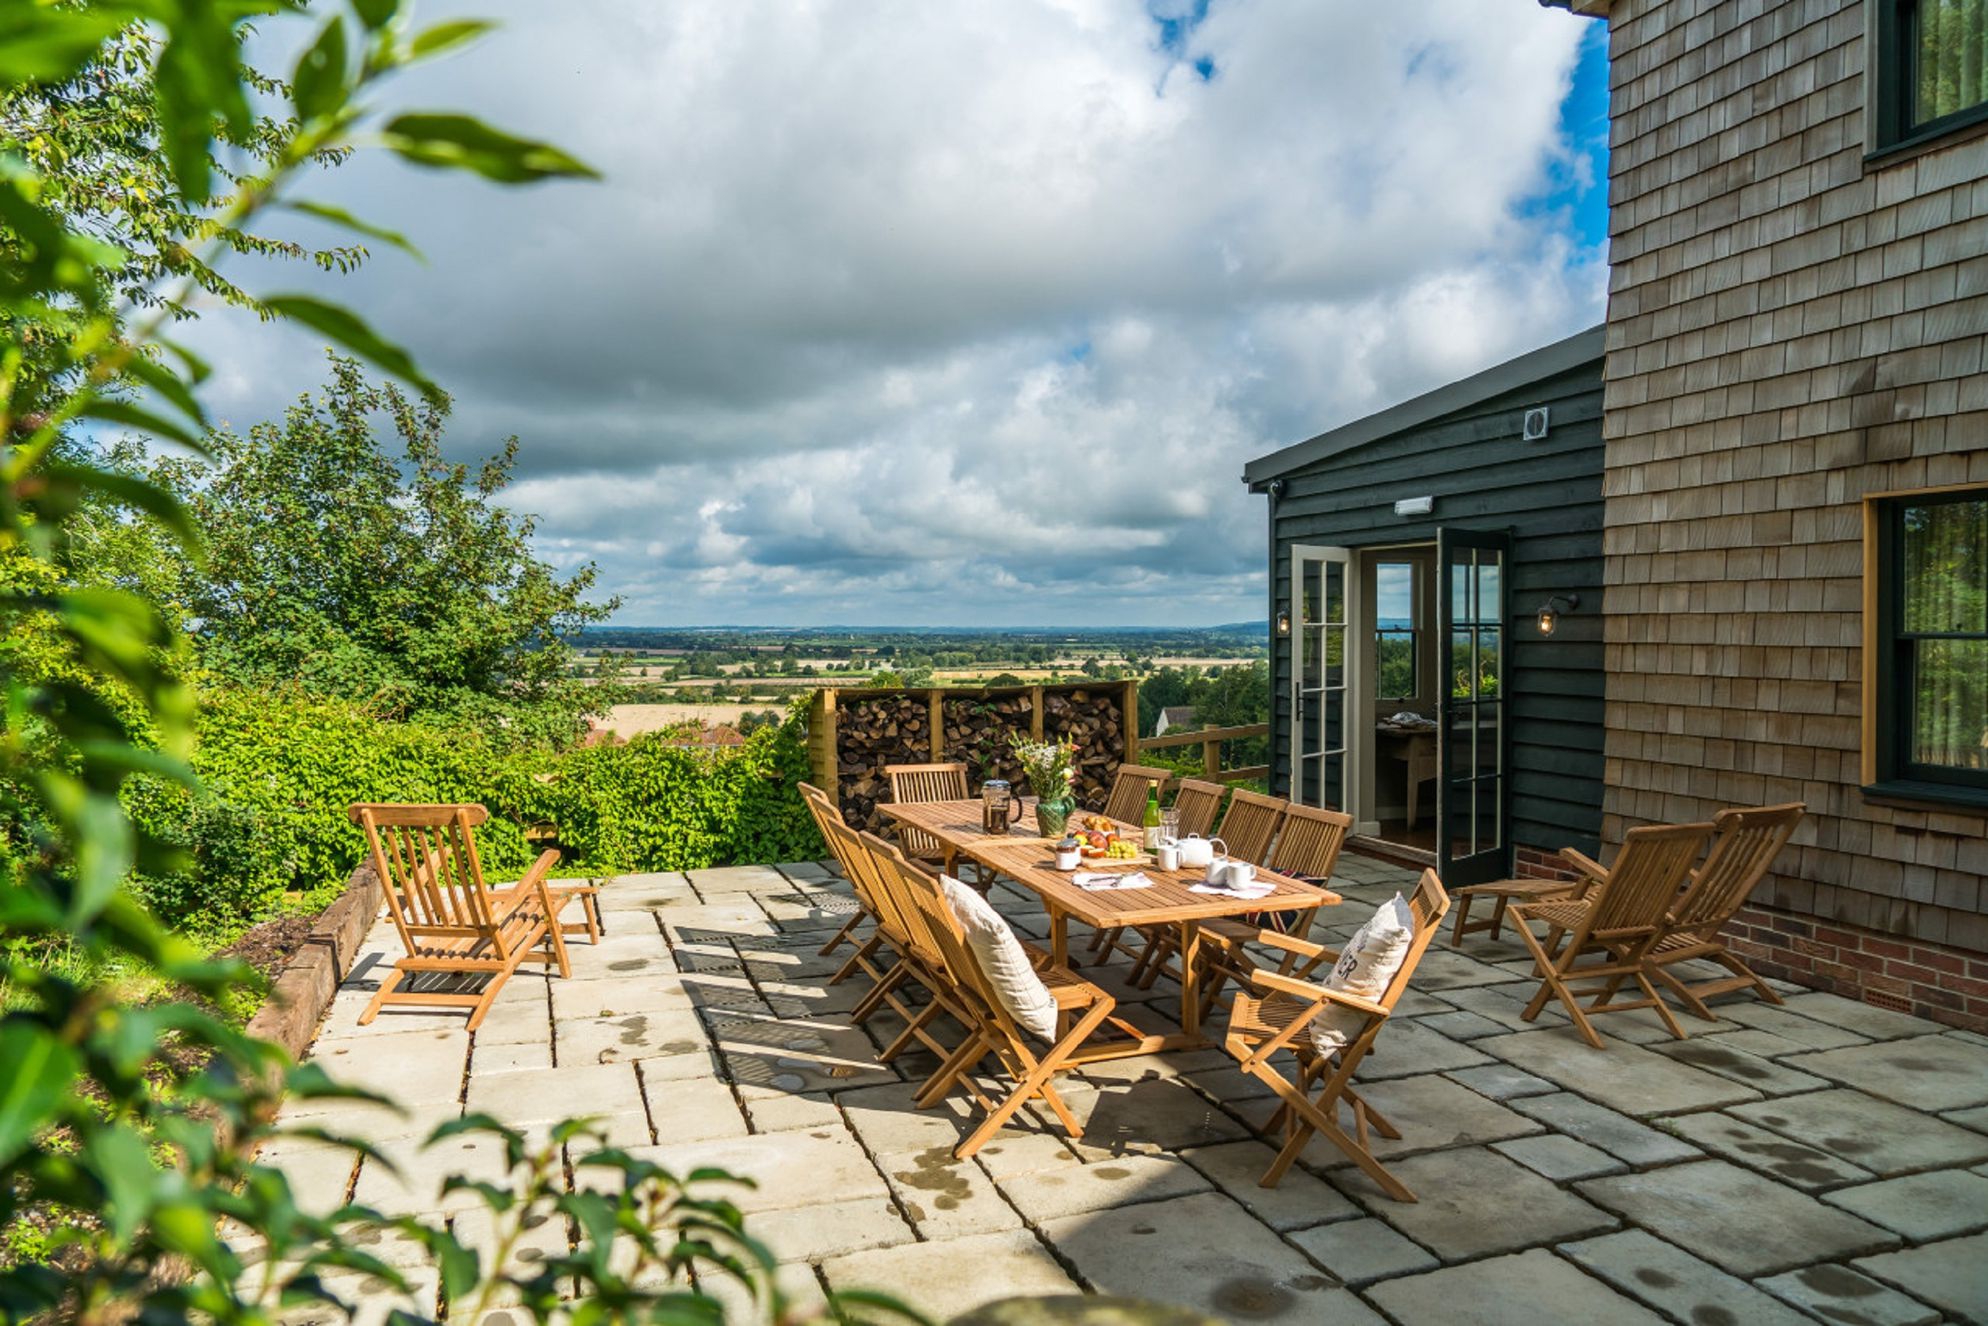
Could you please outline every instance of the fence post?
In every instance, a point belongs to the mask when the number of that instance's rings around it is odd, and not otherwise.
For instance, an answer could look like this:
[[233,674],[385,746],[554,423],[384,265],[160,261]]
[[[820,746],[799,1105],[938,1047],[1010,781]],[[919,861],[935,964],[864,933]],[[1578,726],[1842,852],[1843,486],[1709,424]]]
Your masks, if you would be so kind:
[[1030,687],[1028,691],[1031,709],[1030,730],[1031,739],[1038,742],[1044,739],[1044,687],[1038,684]]
[[1220,739],[1202,742],[1204,772],[1211,780],[1220,772],[1221,762]]
[[1135,680],[1125,681],[1121,709],[1123,763],[1138,764],[1140,744],[1139,728],[1140,722],[1138,691],[1139,683]]
[[943,692],[936,688],[927,692],[929,723],[931,730],[931,762],[936,763],[944,761],[943,710]]

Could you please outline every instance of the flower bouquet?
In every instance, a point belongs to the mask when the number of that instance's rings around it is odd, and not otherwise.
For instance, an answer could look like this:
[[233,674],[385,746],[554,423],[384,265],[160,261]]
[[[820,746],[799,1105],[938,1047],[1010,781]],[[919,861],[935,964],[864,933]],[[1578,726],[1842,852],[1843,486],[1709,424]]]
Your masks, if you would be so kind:
[[1047,838],[1061,838],[1076,804],[1072,789],[1075,779],[1074,763],[1076,748],[1073,744],[1035,740],[1018,733],[1010,737],[1011,748],[1029,786],[1038,799],[1036,810],[1039,832]]

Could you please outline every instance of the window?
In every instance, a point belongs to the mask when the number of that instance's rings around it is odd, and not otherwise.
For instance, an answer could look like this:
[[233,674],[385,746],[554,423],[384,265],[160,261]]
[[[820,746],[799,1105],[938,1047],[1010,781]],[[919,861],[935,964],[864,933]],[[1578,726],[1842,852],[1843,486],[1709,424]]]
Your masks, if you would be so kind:
[[1417,627],[1417,566],[1413,562],[1377,562],[1375,569],[1375,625],[1376,667],[1375,698],[1384,700],[1407,701],[1418,696],[1419,633]]
[[1988,805],[1988,488],[1869,498],[1866,504],[1866,730],[1865,773],[1868,793]]
[[1988,118],[1988,0],[1873,0],[1875,15],[1870,45],[1873,52],[1870,85],[1873,91],[1874,150],[1909,145]]

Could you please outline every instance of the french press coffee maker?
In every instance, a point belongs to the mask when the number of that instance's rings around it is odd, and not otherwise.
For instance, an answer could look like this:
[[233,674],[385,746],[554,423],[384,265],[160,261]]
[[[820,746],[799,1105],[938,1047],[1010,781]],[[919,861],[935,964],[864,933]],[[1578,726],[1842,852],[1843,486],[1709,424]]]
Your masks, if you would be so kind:
[[1023,808],[1021,800],[1006,780],[990,779],[983,783],[981,795],[983,804],[983,833],[1001,835],[1008,833],[1012,823],[1019,821]]

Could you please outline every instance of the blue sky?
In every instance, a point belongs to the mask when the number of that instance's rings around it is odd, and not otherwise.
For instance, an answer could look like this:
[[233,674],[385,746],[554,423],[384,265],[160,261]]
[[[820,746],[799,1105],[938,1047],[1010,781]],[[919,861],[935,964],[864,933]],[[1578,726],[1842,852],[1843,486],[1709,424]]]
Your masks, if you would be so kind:
[[[926,0],[681,0],[655,7],[596,0],[432,0],[423,16],[491,15],[502,27],[479,47],[395,84],[404,105],[461,107],[576,151],[605,181],[506,192],[361,154],[309,192],[412,235],[428,263],[385,252],[349,277],[283,272],[279,288],[318,284],[408,346],[456,398],[446,448],[468,460],[520,438],[515,507],[539,515],[537,549],[562,567],[594,563],[625,624],[1166,625],[1261,618],[1265,510],[1238,480],[1247,461],[1594,324],[1605,294],[1605,25],[1527,0],[1426,0],[1388,7],[1299,0],[1011,0],[999,6],[930,5]],[[311,336],[213,311],[196,336],[223,371],[210,399],[237,427],[270,418],[325,380],[323,349]],[[304,35],[308,23],[270,20],[273,45]]]

